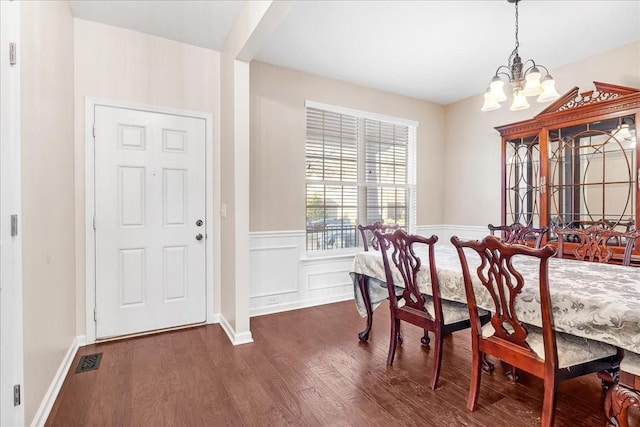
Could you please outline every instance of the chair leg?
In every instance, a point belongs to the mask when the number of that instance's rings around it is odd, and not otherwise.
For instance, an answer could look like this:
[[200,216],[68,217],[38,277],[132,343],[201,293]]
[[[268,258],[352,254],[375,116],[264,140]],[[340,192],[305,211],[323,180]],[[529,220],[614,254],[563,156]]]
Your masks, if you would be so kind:
[[482,358],[482,370],[490,374],[494,372],[495,366],[493,363],[488,360],[485,353],[483,353]]
[[476,409],[480,385],[482,368],[482,363],[484,359],[484,355],[481,351],[476,351],[472,356],[472,363],[471,380],[468,398],[467,403],[467,410],[473,411]]
[[427,331],[425,328],[423,337],[421,339],[421,344],[425,346],[428,346],[430,342],[430,339],[428,333],[428,329]]
[[387,365],[392,365],[394,358],[399,337],[400,320],[392,317],[391,324],[390,338],[389,351],[387,361]]
[[442,340],[443,340],[442,336],[437,333],[434,333],[435,339],[435,344],[433,366],[432,373],[431,388],[434,389],[436,388],[440,373],[441,368],[442,354],[443,349]]
[[505,375],[506,375],[510,382],[514,383],[518,383],[519,381],[519,376],[517,368],[515,366],[511,366],[509,370],[508,371],[507,370]]
[[365,342],[368,340],[369,336],[372,326],[373,316],[370,297],[369,291],[368,280],[366,276],[360,275],[358,279],[358,285],[360,290],[367,315],[367,321],[366,328],[358,334],[359,341]]
[[619,373],[619,369],[610,369],[606,370],[597,372],[597,376],[601,381],[601,385],[602,389],[605,393],[618,382]]
[[556,397],[558,385],[558,380],[555,378],[551,378],[549,379],[545,378],[544,385],[544,396],[543,401],[541,423],[541,427],[552,427],[553,425],[555,414],[555,407]]

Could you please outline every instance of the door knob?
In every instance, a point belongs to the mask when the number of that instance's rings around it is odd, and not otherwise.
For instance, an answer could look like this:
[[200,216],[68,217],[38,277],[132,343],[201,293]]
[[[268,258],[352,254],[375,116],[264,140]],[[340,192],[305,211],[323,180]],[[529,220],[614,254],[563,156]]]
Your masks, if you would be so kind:
[[195,236],[196,240],[200,241],[201,240],[203,239],[203,235],[199,233],[200,234],[198,234]]
[[201,220],[197,220],[196,222],[196,226],[200,227],[201,226],[203,225],[203,221]]

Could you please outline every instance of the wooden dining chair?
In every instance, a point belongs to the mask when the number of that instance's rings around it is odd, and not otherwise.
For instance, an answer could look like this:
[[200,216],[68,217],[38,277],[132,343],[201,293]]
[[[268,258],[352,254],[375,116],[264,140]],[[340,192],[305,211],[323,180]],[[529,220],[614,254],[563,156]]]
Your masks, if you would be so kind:
[[640,408],[640,355],[630,352],[626,352],[620,364],[620,369],[618,383],[609,389],[605,398],[605,415],[610,424],[619,427],[629,427],[629,418],[628,409],[631,407]]
[[548,232],[548,227],[535,228],[529,226],[525,226],[519,223],[515,223],[511,225],[505,225],[495,226],[491,224],[487,224],[491,235],[495,235],[496,230],[501,232],[502,240],[506,243],[514,243],[526,245],[530,245],[533,241],[533,247],[540,248],[544,234]]
[[[380,222],[374,222],[373,224],[365,225],[358,224],[358,229],[360,233],[362,244],[364,251],[369,251],[370,247],[377,251],[379,247],[377,241],[374,231],[378,230],[383,231],[399,229],[399,224],[384,224]],[[368,341],[369,335],[372,328],[373,316],[370,293],[369,294],[368,278],[364,276],[360,276],[358,279],[358,286],[361,293],[367,316],[367,323],[365,329],[358,333],[358,337],[360,341],[364,342]]]
[[[539,249],[524,246],[503,243],[495,236],[487,236],[481,241],[461,241],[455,236],[450,239],[457,251],[462,268],[465,289],[471,320],[472,348],[472,368],[467,407],[471,412],[476,409],[480,387],[482,361],[485,355],[492,356],[544,380],[544,391],[541,427],[549,427],[553,425],[556,395],[559,382],[566,379],[617,367],[621,356],[615,347],[602,343],[554,331],[548,275],[548,260],[555,254],[555,249],[548,245]],[[522,323],[515,310],[524,286],[539,287],[541,328]],[[517,269],[519,259],[537,263],[538,276],[535,283],[525,283],[525,278]],[[478,301],[490,306],[493,313],[490,322],[482,327],[477,315]]]
[[577,228],[566,228],[556,227],[552,230],[558,237],[558,248],[557,257],[564,257],[566,249],[565,244],[570,243],[575,244],[570,253],[578,260],[594,262],[608,263],[613,261],[626,266],[630,266],[632,253],[636,241],[640,235],[637,230],[626,232],[621,232],[595,225],[583,229]]
[[[544,234],[548,232],[548,227],[543,227],[537,228],[523,225],[519,223],[514,223],[511,225],[505,225],[495,226],[491,224],[488,224],[488,228],[492,236],[497,232],[501,232],[501,238],[504,243],[513,244],[520,244],[540,248]],[[506,373],[506,375],[511,381],[515,383],[519,381],[519,376],[515,367],[511,367]]]
[[[439,377],[442,358],[442,342],[445,335],[470,327],[469,312],[465,304],[441,300],[434,253],[434,246],[438,239],[436,235],[426,238],[421,236],[408,234],[401,228],[389,233],[384,233],[378,230],[375,231],[382,254],[390,303],[391,325],[389,350],[387,364],[392,366],[396,351],[401,321],[415,325],[427,331],[431,331],[434,336],[434,357],[430,387],[435,390]],[[431,295],[424,294],[425,288],[419,289],[419,281],[424,279]],[[396,285],[402,287],[402,297],[404,304],[399,304]],[[429,268],[425,275],[417,275],[423,268]],[[480,315],[488,321],[489,314],[483,311]]]

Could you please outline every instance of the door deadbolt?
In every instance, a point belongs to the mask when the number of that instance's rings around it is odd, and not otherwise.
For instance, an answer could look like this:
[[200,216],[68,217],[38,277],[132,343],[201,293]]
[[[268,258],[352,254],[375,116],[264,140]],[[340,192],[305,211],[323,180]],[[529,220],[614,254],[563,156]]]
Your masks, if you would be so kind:
[[200,234],[198,234],[195,236],[196,240],[200,241],[201,240],[203,239],[203,235],[199,233]]
[[196,222],[196,226],[200,227],[201,226],[203,225],[203,221],[201,220],[197,220]]

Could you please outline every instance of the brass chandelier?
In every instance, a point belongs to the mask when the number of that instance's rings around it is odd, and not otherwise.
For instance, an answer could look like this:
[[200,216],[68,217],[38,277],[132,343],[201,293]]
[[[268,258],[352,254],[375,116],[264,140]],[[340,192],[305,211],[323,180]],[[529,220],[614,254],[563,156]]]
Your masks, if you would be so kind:
[[507,65],[501,65],[496,71],[484,96],[484,102],[481,111],[490,111],[499,109],[502,101],[507,99],[504,90],[504,77],[511,86],[513,91],[513,100],[510,110],[522,110],[530,107],[526,97],[538,96],[537,102],[548,102],[558,99],[559,95],[555,88],[555,81],[549,73],[547,68],[531,59],[522,62],[518,52],[519,45],[518,34],[518,4],[520,0],[507,0],[515,5],[515,47],[508,59]]

